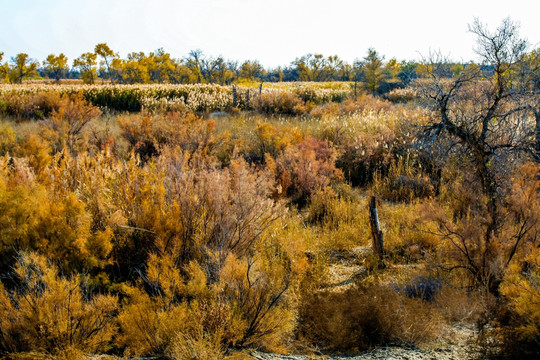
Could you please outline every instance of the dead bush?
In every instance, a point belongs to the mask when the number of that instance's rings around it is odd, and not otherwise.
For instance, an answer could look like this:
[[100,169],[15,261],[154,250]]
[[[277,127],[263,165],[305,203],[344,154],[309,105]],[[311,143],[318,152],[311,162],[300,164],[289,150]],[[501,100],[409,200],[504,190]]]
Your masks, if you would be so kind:
[[299,337],[328,350],[344,352],[356,352],[377,346],[418,344],[433,339],[437,336],[441,322],[436,312],[431,305],[420,300],[407,297],[388,287],[375,285],[364,288],[353,288],[342,293],[332,292],[318,292],[304,299],[301,306]]
[[413,101],[411,100],[419,99],[419,93],[416,89],[412,88],[396,88],[384,95],[385,98],[394,103],[407,103]]
[[487,302],[484,295],[479,291],[469,291],[448,285],[443,285],[433,299],[439,313],[450,323],[474,323],[480,320],[487,306]]
[[374,183],[374,191],[383,199],[395,202],[411,202],[418,199],[422,199],[431,197],[435,195],[436,190],[430,178],[422,173],[416,161],[408,156],[404,157],[399,157],[392,162],[386,175],[376,175]]
[[222,345],[219,340],[219,336],[216,341],[216,336],[213,336],[199,329],[195,334],[188,334],[178,333],[171,346],[169,351],[169,355],[172,359],[185,360],[220,360],[224,358],[224,354],[225,352]]

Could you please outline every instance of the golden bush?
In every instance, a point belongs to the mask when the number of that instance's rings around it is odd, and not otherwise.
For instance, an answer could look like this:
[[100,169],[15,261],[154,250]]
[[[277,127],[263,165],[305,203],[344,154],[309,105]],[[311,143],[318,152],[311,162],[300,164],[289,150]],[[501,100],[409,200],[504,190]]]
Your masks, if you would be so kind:
[[15,285],[14,289],[8,291],[5,286],[0,285],[0,345],[3,351],[16,353],[34,351],[58,355],[67,352],[94,353],[107,350],[116,331],[115,318],[118,306],[116,297],[105,295],[95,295],[90,297],[85,293],[83,278],[66,279],[59,276],[56,268],[50,265],[44,257],[35,253],[21,253],[14,271],[12,280]]

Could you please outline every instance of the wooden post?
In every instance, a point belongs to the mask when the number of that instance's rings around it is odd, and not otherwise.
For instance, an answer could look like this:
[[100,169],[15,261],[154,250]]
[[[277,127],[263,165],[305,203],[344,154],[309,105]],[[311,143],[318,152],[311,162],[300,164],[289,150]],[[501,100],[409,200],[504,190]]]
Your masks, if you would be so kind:
[[378,217],[376,204],[376,200],[375,196],[372,196],[369,206],[369,211],[370,223],[373,241],[373,249],[376,254],[382,259],[384,253],[383,234],[381,230]]
[[236,108],[238,104],[237,97],[237,91],[236,86],[234,86],[232,87],[233,103],[233,107]]
[[263,85],[262,81],[259,86],[259,97],[262,93],[262,89]]

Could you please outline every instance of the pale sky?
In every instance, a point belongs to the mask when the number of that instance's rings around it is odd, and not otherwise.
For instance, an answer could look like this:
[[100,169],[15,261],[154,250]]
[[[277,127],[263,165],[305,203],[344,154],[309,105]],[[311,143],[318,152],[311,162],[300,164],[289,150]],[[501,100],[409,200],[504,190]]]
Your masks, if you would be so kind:
[[521,24],[520,34],[528,40],[534,48],[540,46],[540,0],[451,0],[447,1],[425,0],[326,0],[92,0],[0,0],[0,52],[5,52],[4,61],[20,52],[28,53],[30,57],[42,62],[49,53],[65,53],[71,61],[84,52],[92,52],[96,43],[105,42],[122,57],[133,51],[150,52],[162,47],[175,58],[185,57],[191,49],[201,49],[205,54],[235,60],[257,59],[265,66],[287,65],[296,58],[307,53],[321,53],[325,55],[337,55],[348,62],[365,57],[368,47],[373,47],[388,60],[393,57],[399,60],[417,60],[431,50],[438,50],[456,60],[463,61],[474,60],[474,36],[466,30],[476,16],[494,30],[507,16]]

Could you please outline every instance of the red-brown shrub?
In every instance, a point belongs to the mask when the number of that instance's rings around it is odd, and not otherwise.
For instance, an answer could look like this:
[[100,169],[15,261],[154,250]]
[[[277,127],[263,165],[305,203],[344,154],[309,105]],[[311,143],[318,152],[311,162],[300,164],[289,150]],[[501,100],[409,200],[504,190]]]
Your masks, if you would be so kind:
[[277,157],[276,162],[276,174],[278,179],[278,183],[284,193],[291,197],[291,201],[301,204],[305,204],[317,190],[321,189],[329,185],[332,181],[342,179],[342,172],[336,168],[335,164],[338,154],[327,142],[313,138],[309,138],[294,146],[288,147],[283,154]]

